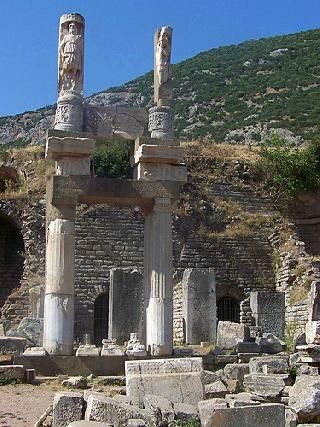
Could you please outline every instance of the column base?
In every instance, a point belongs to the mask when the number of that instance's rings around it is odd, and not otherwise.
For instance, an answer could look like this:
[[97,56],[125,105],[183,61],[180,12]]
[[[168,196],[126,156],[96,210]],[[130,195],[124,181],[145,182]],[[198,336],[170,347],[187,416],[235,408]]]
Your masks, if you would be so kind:
[[43,346],[49,355],[73,355],[74,325],[74,296],[65,294],[45,294],[44,307],[45,314],[44,321]]

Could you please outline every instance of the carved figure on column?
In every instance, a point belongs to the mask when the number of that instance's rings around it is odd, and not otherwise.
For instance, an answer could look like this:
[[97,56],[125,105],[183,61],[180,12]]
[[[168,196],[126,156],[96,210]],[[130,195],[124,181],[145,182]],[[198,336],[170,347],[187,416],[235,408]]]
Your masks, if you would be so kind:
[[83,115],[83,81],[84,47],[84,18],[79,14],[74,13],[70,14],[61,15],[60,22],[58,57],[58,100],[55,121],[55,129],[66,131],[82,131]]
[[59,93],[70,90],[82,93],[82,66],[83,44],[82,35],[78,34],[77,26],[75,22],[70,22],[68,28],[68,33],[63,38],[59,47]]
[[156,31],[155,36],[154,77],[155,88],[154,97],[155,104],[160,105],[169,105],[172,98],[171,64],[172,29],[172,28],[165,26]]

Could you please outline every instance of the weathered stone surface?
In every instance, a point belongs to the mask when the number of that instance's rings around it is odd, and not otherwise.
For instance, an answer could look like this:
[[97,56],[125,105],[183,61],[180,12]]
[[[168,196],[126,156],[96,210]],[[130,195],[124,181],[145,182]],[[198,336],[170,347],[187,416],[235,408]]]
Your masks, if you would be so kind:
[[125,364],[127,388],[127,394],[133,403],[140,406],[143,404],[143,396],[146,394],[153,394],[165,397],[171,401],[197,405],[198,401],[204,399],[204,387],[202,381],[203,368],[201,358],[183,358],[179,359],[161,359],[133,361],[126,361]]
[[126,340],[127,342],[131,331],[137,332],[139,336],[142,336],[142,323],[143,307],[142,303],[143,297],[143,275],[138,269],[120,268],[115,268],[110,270],[109,312],[109,325],[108,338],[115,340],[120,344],[123,344]]
[[182,284],[183,316],[185,325],[186,341],[189,344],[198,344],[202,341],[214,342],[216,337],[216,292],[215,273],[209,269],[198,268],[196,269],[186,269],[183,274]]
[[252,315],[256,320],[256,326],[260,326],[263,333],[272,333],[280,338],[284,338],[285,320],[285,292],[255,291],[250,293],[250,304]]
[[218,323],[217,336],[217,344],[220,348],[225,349],[234,349],[239,342],[245,342],[249,341],[250,335],[250,330],[247,326],[240,324],[227,321],[221,321]]
[[93,345],[86,344],[84,345],[80,345],[78,348],[76,352],[76,356],[99,356],[100,352],[99,348]]
[[37,346],[41,346],[42,344],[43,328],[43,319],[26,317],[20,323],[17,329],[17,334],[22,337],[27,339],[32,345]]
[[263,334],[263,337],[258,337],[256,340],[260,347],[262,353],[275,354],[284,351],[286,347],[284,342],[274,335],[272,334]]
[[155,415],[157,418],[163,422],[169,423],[174,421],[175,415],[172,402],[165,398],[161,396],[151,395],[148,394],[144,396],[144,408]]
[[80,389],[83,389],[87,387],[87,379],[84,377],[78,376],[80,377],[71,377],[61,382],[62,386],[68,387],[72,387]]
[[7,336],[3,337],[0,337],[0,354],[7,354],[22,355],[27,345],[27,341],[26,339],[21,337],[16,337]]
[[285,423],[285,415],[284,406],[279,404],[264,404],[257,406],[250,406],[234,408],[225,408],[215,409],[209,417],[202,417],[200,411],[201,425],[204,427],[215,427],[219,426],[228,427],[237,427],[241,426],[250,427],[284,427]]
[[221,398],[214,398],[212,399],[198,402],[198,409],[202,427],[203,426],[210,426],[210,418],[215,411],[215,410],[219,409],[223,409],[227,408],[227,404],[225,400]]
[[138,334],[139,333],[133,332],[130,333],[130,338],[127,344],[126,353],[127,354],[131,356],[145,357],[147,354],[144,344],[141,341]]
[[237,380],[243,383],[244,375],[249,374],[249,364],[243,363],[239,363],[237,364],[227,364],[224,368],[224,373],[225,377],[230,379],[233,380]]
[[290,390],[289,395],[289,406],[293,408],[297,412],[299,423],[307,422],[320,422],[320,377],[310,376],[301,376],[297,378],[296,382]]
[[39,286],[34,286],[29,289],[29,315],[28,317],[32,318],[43,319],[44,311],[44,285],[37,285]]
[[254,401],[252,397],[253,395],[249,393],[241,392],[242,393],[234,394],[229,394],[225,396],[225,400],[227,403],[228,407],[232,408],[237,407],[250,406],[254,406],[262,404],[258,401]]
[[187,420],[191,418],[197,418],[198,416],[198,412],[196,407],[195,406],[183,403],[175,403],[174,405],[175,419],[182,420]]
[[110,339],[103,339],[102,341],[102,345],[101,356],[123,356],[124,354],[124,352],[121,347],[117,344],[116,345],[116,340]]
[[213,383],[205,385],[205,392],[206,398],[223,398],[228,392],[228,390],[222,381],[218,380]]
[[203,378],[204,384],[210,384],[220,379],[221,379],[224,374],[223,370],[221,368],[220,370],[214,371],[210,371],[204,370],[203,374]]
[[46,350],[42,347],[30,347],[25,350],[23,354],[25,356],[46,356],[47,354]]
[[68,427],[110,427],[110,425],[111,424],[102,422],[88,421],[82,420],[80,421],[75,421],[68,425]]
[[280,356],[271,356],[252,358],[249,363],[250,373],[279,374],[283,374],[288,373],[289,363],[289,355],[282,355]]
[[244,387],[246,391],[250,392],[259,397],[268,401],[278,401],[280,398],[282,392],[287,384],[289,380],[289,375],[284,374],[280,375],[270,374],[265,375],[263,374],[249,374],[244,376]]
[[285,427],[296,427],[298,422],[298,418],[296,413],[294,409],[290,407],[286,406],[285,409]]
[[136,407],[120,402],[112,398],[107,397],[102,394],[95,393],[89,396],[85,416],[85,420],[90,421],[101,421],[109,423],[116,427],[126,425],[129,419],[141,419],[145,421],[148,426],[155,426],[155,419],[152,413],[144,409],[140,409]]
[[0,365],[0,378],[10,379],[23,380],[25,375],[25,371],[23,366],[21,365]]
[[129,419],[127,425],[129,427],[144,427],[146,426],[146,422],[142,419]]
[[235,349],[237,352],[238,353],[259,353],[260,351],[260,346],[255,342],[241,342],[237,344]]
[[69,392],[65,392],[61,393],[56,393],[54,397],[53,406],[53,427],[66,427],[70,423],[74,421],[78,421],[82,419],[83,407],[84,400],[81,393]]

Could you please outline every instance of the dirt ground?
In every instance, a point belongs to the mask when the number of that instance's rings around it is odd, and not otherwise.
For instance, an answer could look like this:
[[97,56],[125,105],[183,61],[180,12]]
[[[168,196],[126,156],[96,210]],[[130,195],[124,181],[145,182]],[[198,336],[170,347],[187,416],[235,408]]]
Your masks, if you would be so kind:
[[53,397],[58,388],[51,384],[41,384],[36,386],[25,384],[18,384],[16,385],[10,385],[0,386],[0,427],[33,427],[37,420],[52,403]]

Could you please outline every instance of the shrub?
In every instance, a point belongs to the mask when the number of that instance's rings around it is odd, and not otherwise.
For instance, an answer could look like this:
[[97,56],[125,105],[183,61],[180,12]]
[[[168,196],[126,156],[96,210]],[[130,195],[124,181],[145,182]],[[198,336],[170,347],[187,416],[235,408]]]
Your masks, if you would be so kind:
[[128,178],[130,171],[129,144],[124,141],[108,141],[104,144],[97,148],[93,156],[93,173],[98,176],[103,176],[111,178]]
[[306,191],[314,191],[319,188],[320,178],[320,144],[317,142],[311,143],[303,147],[294,147],[286,140],[274,134],[269,141],[262,145],[260,152],[260,158],[257,163],[257,171],[264,184],[269,190],[273,197],[275,203],[286,206],[293,201],[299,192]]

